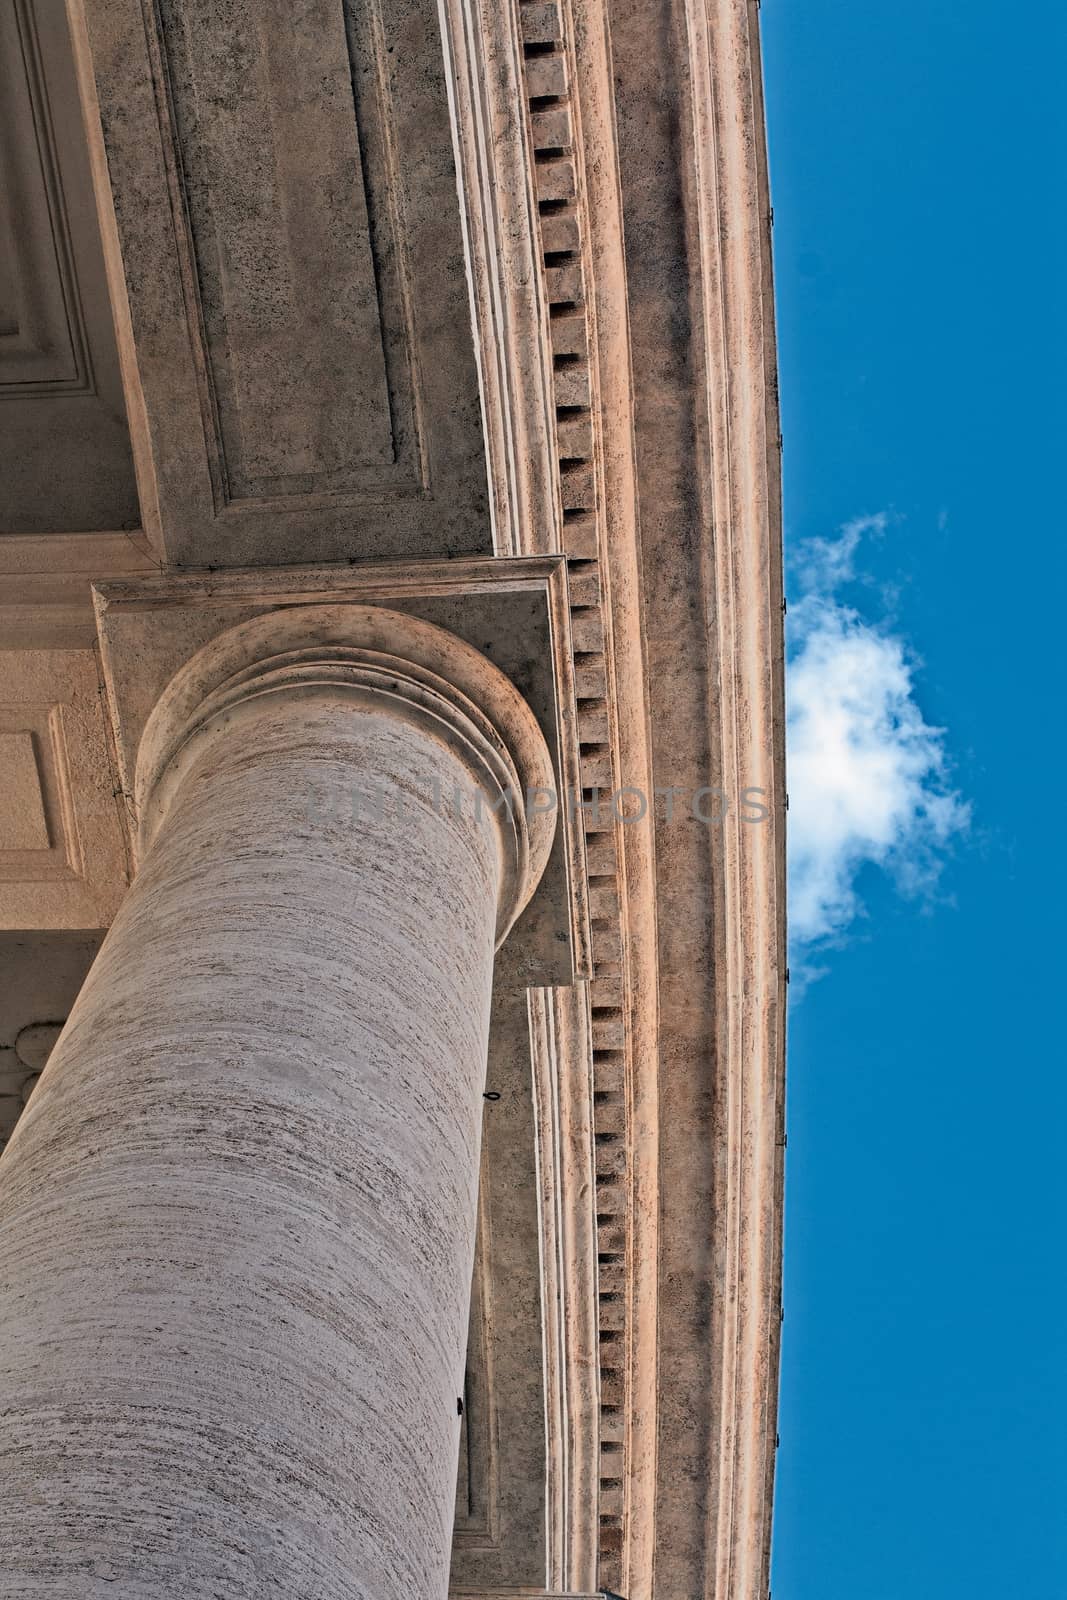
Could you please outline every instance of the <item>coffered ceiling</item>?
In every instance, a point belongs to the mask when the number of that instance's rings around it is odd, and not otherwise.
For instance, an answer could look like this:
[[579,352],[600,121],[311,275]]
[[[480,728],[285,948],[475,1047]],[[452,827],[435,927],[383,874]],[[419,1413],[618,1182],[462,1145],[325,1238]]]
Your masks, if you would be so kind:
[[136,528],[140,521],[121,381],[85,137],[64,9],[58,0],[6,0],[0,11],[0,533]]

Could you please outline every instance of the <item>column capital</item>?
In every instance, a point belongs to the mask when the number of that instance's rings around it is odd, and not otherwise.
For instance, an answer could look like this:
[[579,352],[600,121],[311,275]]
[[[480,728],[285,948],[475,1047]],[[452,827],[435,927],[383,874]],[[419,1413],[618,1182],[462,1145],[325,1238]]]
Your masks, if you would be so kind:
[[[497,827],[502,849],[502,881],[497,936],[502,941],[532,896],[549,857],[556,826],[556,810],[530,803],[531,796],[554,793],[555,777],[545,738],[532,711],[507,676],[468,643],[424,619],[378,606],[343,603],[291,606],[263,613],[232,627],[202,646],[171,678],[147,720],[137,756],[134,787],[139,853],[146,852],[190,769],[201,759],[208,744],[231,736],[269,699],[274,710],[281,695],[300,706],[331,701],[388,714],[419,726],[428,738],[458,754],[471,775],[471,795],[462,798]],[[427,798],[433,793],[434,772],[426,771]],[[435,804],[455,803],[438,794]]]
[[[236,699],[245,718],[267,687],[301,695],[354,693],[386,692],[389,673],[399,682],[403,664],[409,688],[388,690],[430,716],[426,695],[436,693],[439,736],[461,711],[496,760],[510,761],[522,797],[541,787],[548,795],[525,808],[528,885],[518,866],[511,915],[517,915],[549,849],[541,879],[498,963],[497,983],[515,990],[570,983],[591,972],[585,838],[577,803],[583,782],[566,566],[558,557],[484,560],[165,574],[108,581],[94,587],[98,636],[131,854],[136,862],[155,821],[148,813],[166,801],[163,777],[172,758],[216,712],[230,716]],[[491,807],[500,783],[493,778],[485,795]]]

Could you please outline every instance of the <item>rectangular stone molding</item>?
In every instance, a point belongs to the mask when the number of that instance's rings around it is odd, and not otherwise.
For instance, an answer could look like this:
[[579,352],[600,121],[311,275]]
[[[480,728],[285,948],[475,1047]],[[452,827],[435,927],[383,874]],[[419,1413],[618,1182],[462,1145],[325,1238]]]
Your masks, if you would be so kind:
[[491,1093],[484,1116],[477,1252],[472,1294],[451,1578],[451,1595],[583,1594],[596,1581],[597,1475],[599,1432],[597,1381],[597,1278],[592,1083],[587,984],[567,988],[495,995],[487,1080]]
[[57,0],[7,0],[0,10],[0,532],[80,531],[137,525],[138,508],[117,354],[65,10]]
[[186,172],[186,211],[199,282],[205,351],[217,409],[217,443],[229,498],[237,503],[319,491],[350,490],[378,477],[416,487],[420,476],[412,424],[411,372],[401,346],[391,394],[352,84],[353,68],[341,8],[317,3],[297,28],[283,26],[278,6],[260,2],[244,11],[242,27],[220,26],[209,0],[161,0],[161,36],[177,146]]
[[[495,1420],[499,1399],[493,1389],[494,1366],[490,1353],[492,1340],[491,1261],[491,1225],[489,1209],[488,1135],[492,1126],[487,1102],[487,1119],[484,1125],[479,1190],[478,1227],[472,1285],[460,1436],[453,1548],[496,1548],[498,1516],[497,1500],[498,1472]],[[493,1050],[489,1070],[495,1084],[500,1075],[501,1050]]]
[[[23,728],[12,731],[0,731],[0,765],[6,773],[8,802],[5,815],[0,818],[0,849],[12,854],[48,852],[52,845],[46,817],[40,758],[40,733]],[[15,712],[19,721],[33,718],[33,710],[26,713]],[[49,734],[62,734],[57,725],[48,729]],[[54,750],[57,741],[48,739]]]
[[96,660],[92,650],[31,650],[0,652],[0,896],[0,929],[94,929],[108,927],[128,883],[127,858],[108,752]]
[[502,556],[540,553],[562,549],[562,513],[554,438],[552,349],[548,303],[542,284],[540,234],[533,153],[523,78],[522,6],[500,4],[498,0],[442,0],[441,8],[466,231],[474,319],[478,337],[487,462],[493,500],[495,548]]
[[464,1420],[451,1567],[451,1590],[482,1592],[526,1584],[537,1593],[546,1580],[548,1441],[545,1424],[547,1388],[544,1382],[543,1280],[539,1246],[538,1205],[534,1179],[535,1115],[526,1007],[522,996],[494,993],[486,1086],[497,1098],[486,1102],[483,1121],[478,1230],[464,1389]]
[[105,577],[159,571],[159,563],[151,556],[144,534],[110,532],[69,534],[54,532],[38,535],[6,535],[0,538],[0,638],[3,650],[64,650],[93,648],[97,639],[91,581]]
[[117,287],[128,315],[126,372],[146,527],[176,566],[258,564],[301,560],[487,552],[492,540],[477,374],[439,23],[432,0],[361,4],[353,0],[309,0],[296,25],[286,0],[242,0],[225,8],[200,0],[79,0],[75,8],[84,94],[90,103],[102,210],[110,216]]

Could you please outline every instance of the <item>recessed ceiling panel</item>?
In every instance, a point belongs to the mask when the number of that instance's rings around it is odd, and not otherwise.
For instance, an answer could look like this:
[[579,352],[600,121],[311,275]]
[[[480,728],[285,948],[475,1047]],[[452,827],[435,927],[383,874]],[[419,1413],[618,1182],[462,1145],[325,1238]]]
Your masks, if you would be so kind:
[[136,527],[139,515],[123,396],[65,10],[53,0],[8,0],[0,9],[0,532],[48,533]]
[[84,13],[114,199],[136,354],[131,380],[143,398],[147,428],[138,434],[147,523],[174,564],[200,566],[489,552],[491,536],[478,382],[439,21],[433,0],[307,0],[295,14],[289,0],[108,0],[85,0]]

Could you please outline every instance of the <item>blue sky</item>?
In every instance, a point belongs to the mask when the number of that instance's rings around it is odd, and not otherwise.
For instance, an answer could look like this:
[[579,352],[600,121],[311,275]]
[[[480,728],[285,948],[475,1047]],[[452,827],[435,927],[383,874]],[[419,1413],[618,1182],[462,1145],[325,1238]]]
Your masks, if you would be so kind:
[[1067,1103],[1061,1005],[1065,893],[1063,656],[1067,599],[1060,465],[1067,425],[1064,397],[1064,8],[1044,0],[1013,12],[988,0],[765,0],[761,11],[772,176],[794,678],[792,795],[798,983],[790,1020],[785,1317],[773,1578],[773,1600],[1035,1600],[1067,1594]]

